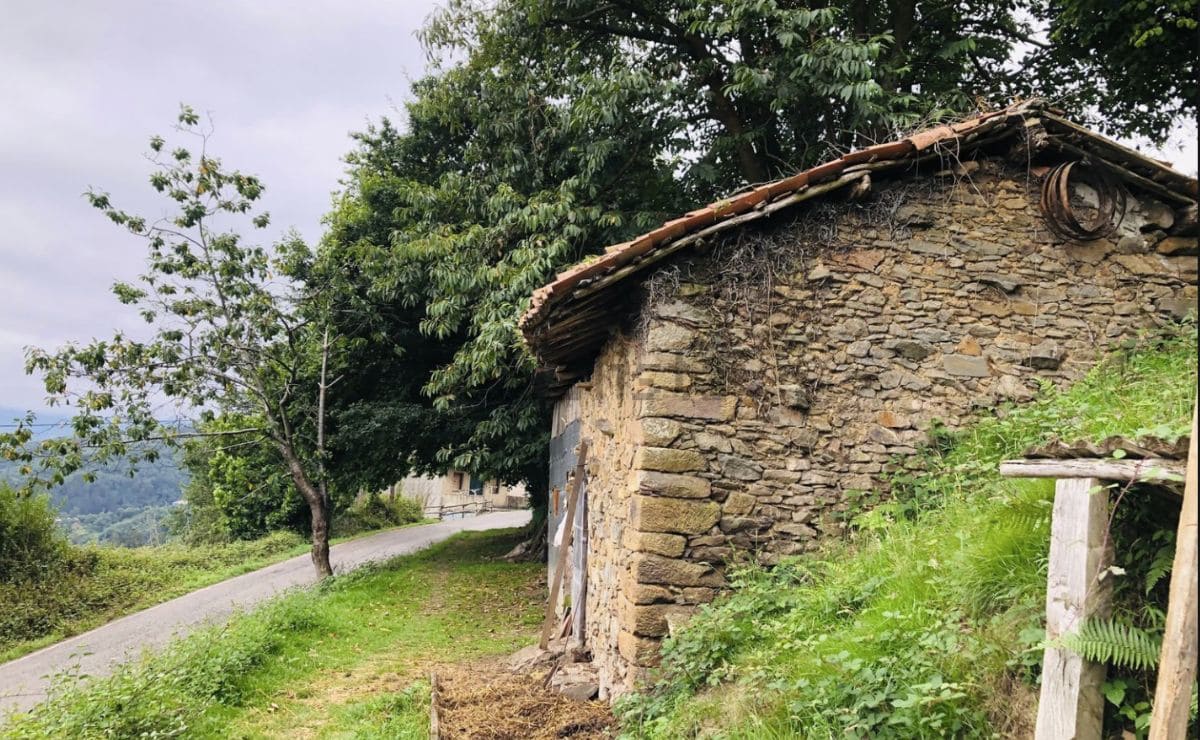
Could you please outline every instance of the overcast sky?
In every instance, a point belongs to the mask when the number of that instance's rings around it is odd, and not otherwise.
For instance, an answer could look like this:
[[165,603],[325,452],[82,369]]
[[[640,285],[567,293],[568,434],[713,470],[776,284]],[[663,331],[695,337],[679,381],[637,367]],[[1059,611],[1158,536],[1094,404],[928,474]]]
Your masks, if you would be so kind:
[[104,336],[133,323],[108,291],[113,279],[137,276],[145,247],[88,206],[81,195],[90,185],[110,192],[118,206],[156,216],[167,211],[146,183],[151,166],[142,158],[152,133],[168,135],[181,101],[212,114],[216,128],[212,149],[228,164],[262,176],[267,186],[266,207],[272,214],[272,237],[294,226],[308,239],[316,238],[351,144],[347,134],[392,111],[424,68],[424,55],[414,35],[435,5],[434,0],[306,0],[302,2],[221,0],[197,3],[151,0],[23,2],[0,0],[0,308],[0,408],[39,408],[44,395],[37,380],[23,375],[24,346],[54,347],[68,340]]
[[[119,207],[157,217],[167,211],[145,184],[151,166],[141,158],[153,133],[169,134],[180,101],[212,114],[217,129],[212,148],[227,164],[260,175],[267,185],[266,206],[273,216],[272,237],[293,226],[311,241],[317,238],[350,145],[348,133],[392,111],[424,68],[424,56],[414,34],[436,4],[435,0],[307,0],[303,2],[219,0],[197,3],[151,0],[23,2],[0,0],[0,296],[0,409],[40,409],[43,395],[38,381],[22,372],[24,346],[55,347],[69,340],[84,340],[135,325],[108,292],[113,279],[137,276],[145,247],[88,206],[81,195],[90,186],[109,191]],[[1195,129],[1175,135],[1176,143],[1160,153],[1195,173]]]

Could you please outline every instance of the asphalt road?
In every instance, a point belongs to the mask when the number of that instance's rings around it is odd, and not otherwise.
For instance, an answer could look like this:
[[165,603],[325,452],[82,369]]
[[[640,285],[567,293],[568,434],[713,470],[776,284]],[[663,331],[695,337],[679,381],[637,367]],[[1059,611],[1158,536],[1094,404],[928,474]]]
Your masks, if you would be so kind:
[[[303,555],[207,587],[122,618],[0,666],[0,718],[14,711],[23,711],[45,699],[51,676],[70,668],[92,677],[106,675],[116,665],[164,645],[169,641],[200,626],[225,621],[235,610],[246,609],[283,591],[315,583],[315,574],[309,555]],[[419,550],[459,532],[522,526],[529,521],[529,511],[507,511],[388,531],[335,545],[330,552],[335,573],[344,573],[372,561],[378,561]]]

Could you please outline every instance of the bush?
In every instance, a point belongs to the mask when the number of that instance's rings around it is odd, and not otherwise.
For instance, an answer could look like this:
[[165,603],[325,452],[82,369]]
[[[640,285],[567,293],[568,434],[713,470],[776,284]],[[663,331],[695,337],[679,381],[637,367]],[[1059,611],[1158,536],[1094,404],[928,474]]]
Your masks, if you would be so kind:
[[71,547],[63,543],[56,567],[27,578],[0,581],[0,661],[17,656],[36,646],[35,641],[68,636],[133,611],[278,559],[282,555],[305,547],[305,540],[294,532],[277,532],[257,540],[191,547],[179,544],[134,548],[94,546]]
[[425,514],[420,502],[404,497],[400,497],[385,499],[375,492],[361,497],[345,510],[335,515],[332,526],[332,533],[337,536],[347,536],[363,532],[414,523],[422,520]]
[[248,677],[288,645],[323,627],[315,594],[299,593],[271,603],[257,611],[236,617],[224,627],[209,627],[169,647],[163,654],[119,666],[112,676],[83,686],[72,675],[60,676],[48,702],[29,715],[18,715],[5,730],[7,738],[108,738],[210,736],[203,722],[203,712],[214,704],[241,705],[253,683]]
[[68,551],[68,543],[56,523],[57,514],[48,497],[41,495],[28,496],[19,494],[6,484],[0,481],[0,583],[45,579],[61,568]]

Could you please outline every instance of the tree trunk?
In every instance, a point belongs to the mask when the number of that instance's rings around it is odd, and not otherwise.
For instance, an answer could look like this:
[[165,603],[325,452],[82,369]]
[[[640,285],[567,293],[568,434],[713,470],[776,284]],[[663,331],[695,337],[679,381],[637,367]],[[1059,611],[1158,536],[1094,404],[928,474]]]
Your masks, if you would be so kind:
[[312,541],[311,556],[319,578],[323,579],[333,574],[329,556],[330,509],[325,498],[312,483],[306,474],[294,450],[288,444],[279,444],[278,448],[286,463],[295,486],[310,507]]
[[333,574],[330,559],[329,530],[330,520],[330,512],[322,498],[319,496],[309,501],[311,517],[311,530],[312,534],[311,557],[319,578],[323,579]]
[[[893,37],[893,47],[891,51],[891,64],[894,68],[902,66],[908,61],[910,43],[916,27],[916,8],[914,0],[894,0],[891,4],[891,21]],[[883,82],[883,86],[890,92],[899,91],[900,82],[895,75],[890,73]],[[911,85],[906,85],[906,91],[911,90]]]
[[727,81],[719,66],[718,60],[709,50],[701,37],[688,33],[677,36],[676,44],[700,64],[711,63],[712,67],[703,77],[707,87],[711,114],[721,124],[732,141],[740,172],[749,184],[760,184],[770,179],[767,168],[754,148],[744,115],[726,93]]
[[707,83],[709,88],[710,108],[714,117],[722,124],[732,141],[740,172],[748,184],[761,184],[769,179],[768,171],[755,149],[741,116],[733,102],[726,96],[724,89],[724,79],[717,73],[708,76]]
[[318,482],[316,488],[316,497],[310,501],[312,528],[312,560],[320,578],[333,575],[329,557],[330,499],[328,489],[328,481],[325,463],[325,438],[326,398],[329,385],[327,377],[328,361],[330,345],[329,331],[327,326],[323,332],[320,374],[318,392],[317,443]]

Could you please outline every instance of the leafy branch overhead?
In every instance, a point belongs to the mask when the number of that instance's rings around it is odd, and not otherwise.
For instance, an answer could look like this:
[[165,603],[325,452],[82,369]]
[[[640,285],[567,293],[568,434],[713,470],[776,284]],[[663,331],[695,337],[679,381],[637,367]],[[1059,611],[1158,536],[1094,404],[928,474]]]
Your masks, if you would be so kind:
[[[901,130],[1031,94],[1045,95],[1075,109],[1101,111],[1107,131],[1160,137],[1171,123],[1197,110],[1191,36],[1196,0],[1172,0],[1165,8],[1075,0],[1017,0],[968,4],[928,0],[845,0],[816,8],[786,0],[448,0],[420,34],[431,61],[428,75],[414,83],[400,123],[382,119],[356,136],[345,180],[315,255],[295,238],[268,248],[247,243],[231,224],[263,229],[270,217],[257,209],[264,185],[255,177],[226,167],[208,151],[208,133],[195,110],[181,110],[178,132],[195,146],[175,147],[159,136],[151,139],[152,187],[173,203],[175,216],[155,222],[117,208],[106,192],[89,192],[90,203],[147,245],[148,272],[139,280],[113,286],[116,297],[145,317],[151,332],[30,353],[28,368],[43,375],[53,402],[75,406],[74,439],[35,444],[28,423],[3,437],[3,452],[46,483],[110,457],[157,454],[144,442],[210,433],[215,415],[259,421],[223,432],[232,443],[258,438],[297,484],[327,508],[330,491],[385,487],[407,473],[462,468],[482,477],[528,482],[536,505],[544,500],[548,407],[534,386],[535,366],[515,328],[531,293],[562,269],[736,188],[798,171],[838,151],[893,137]],[[200,417],[179,426],[159,421],[173,411]],[[328,438],[317,432],[328,416]]]

